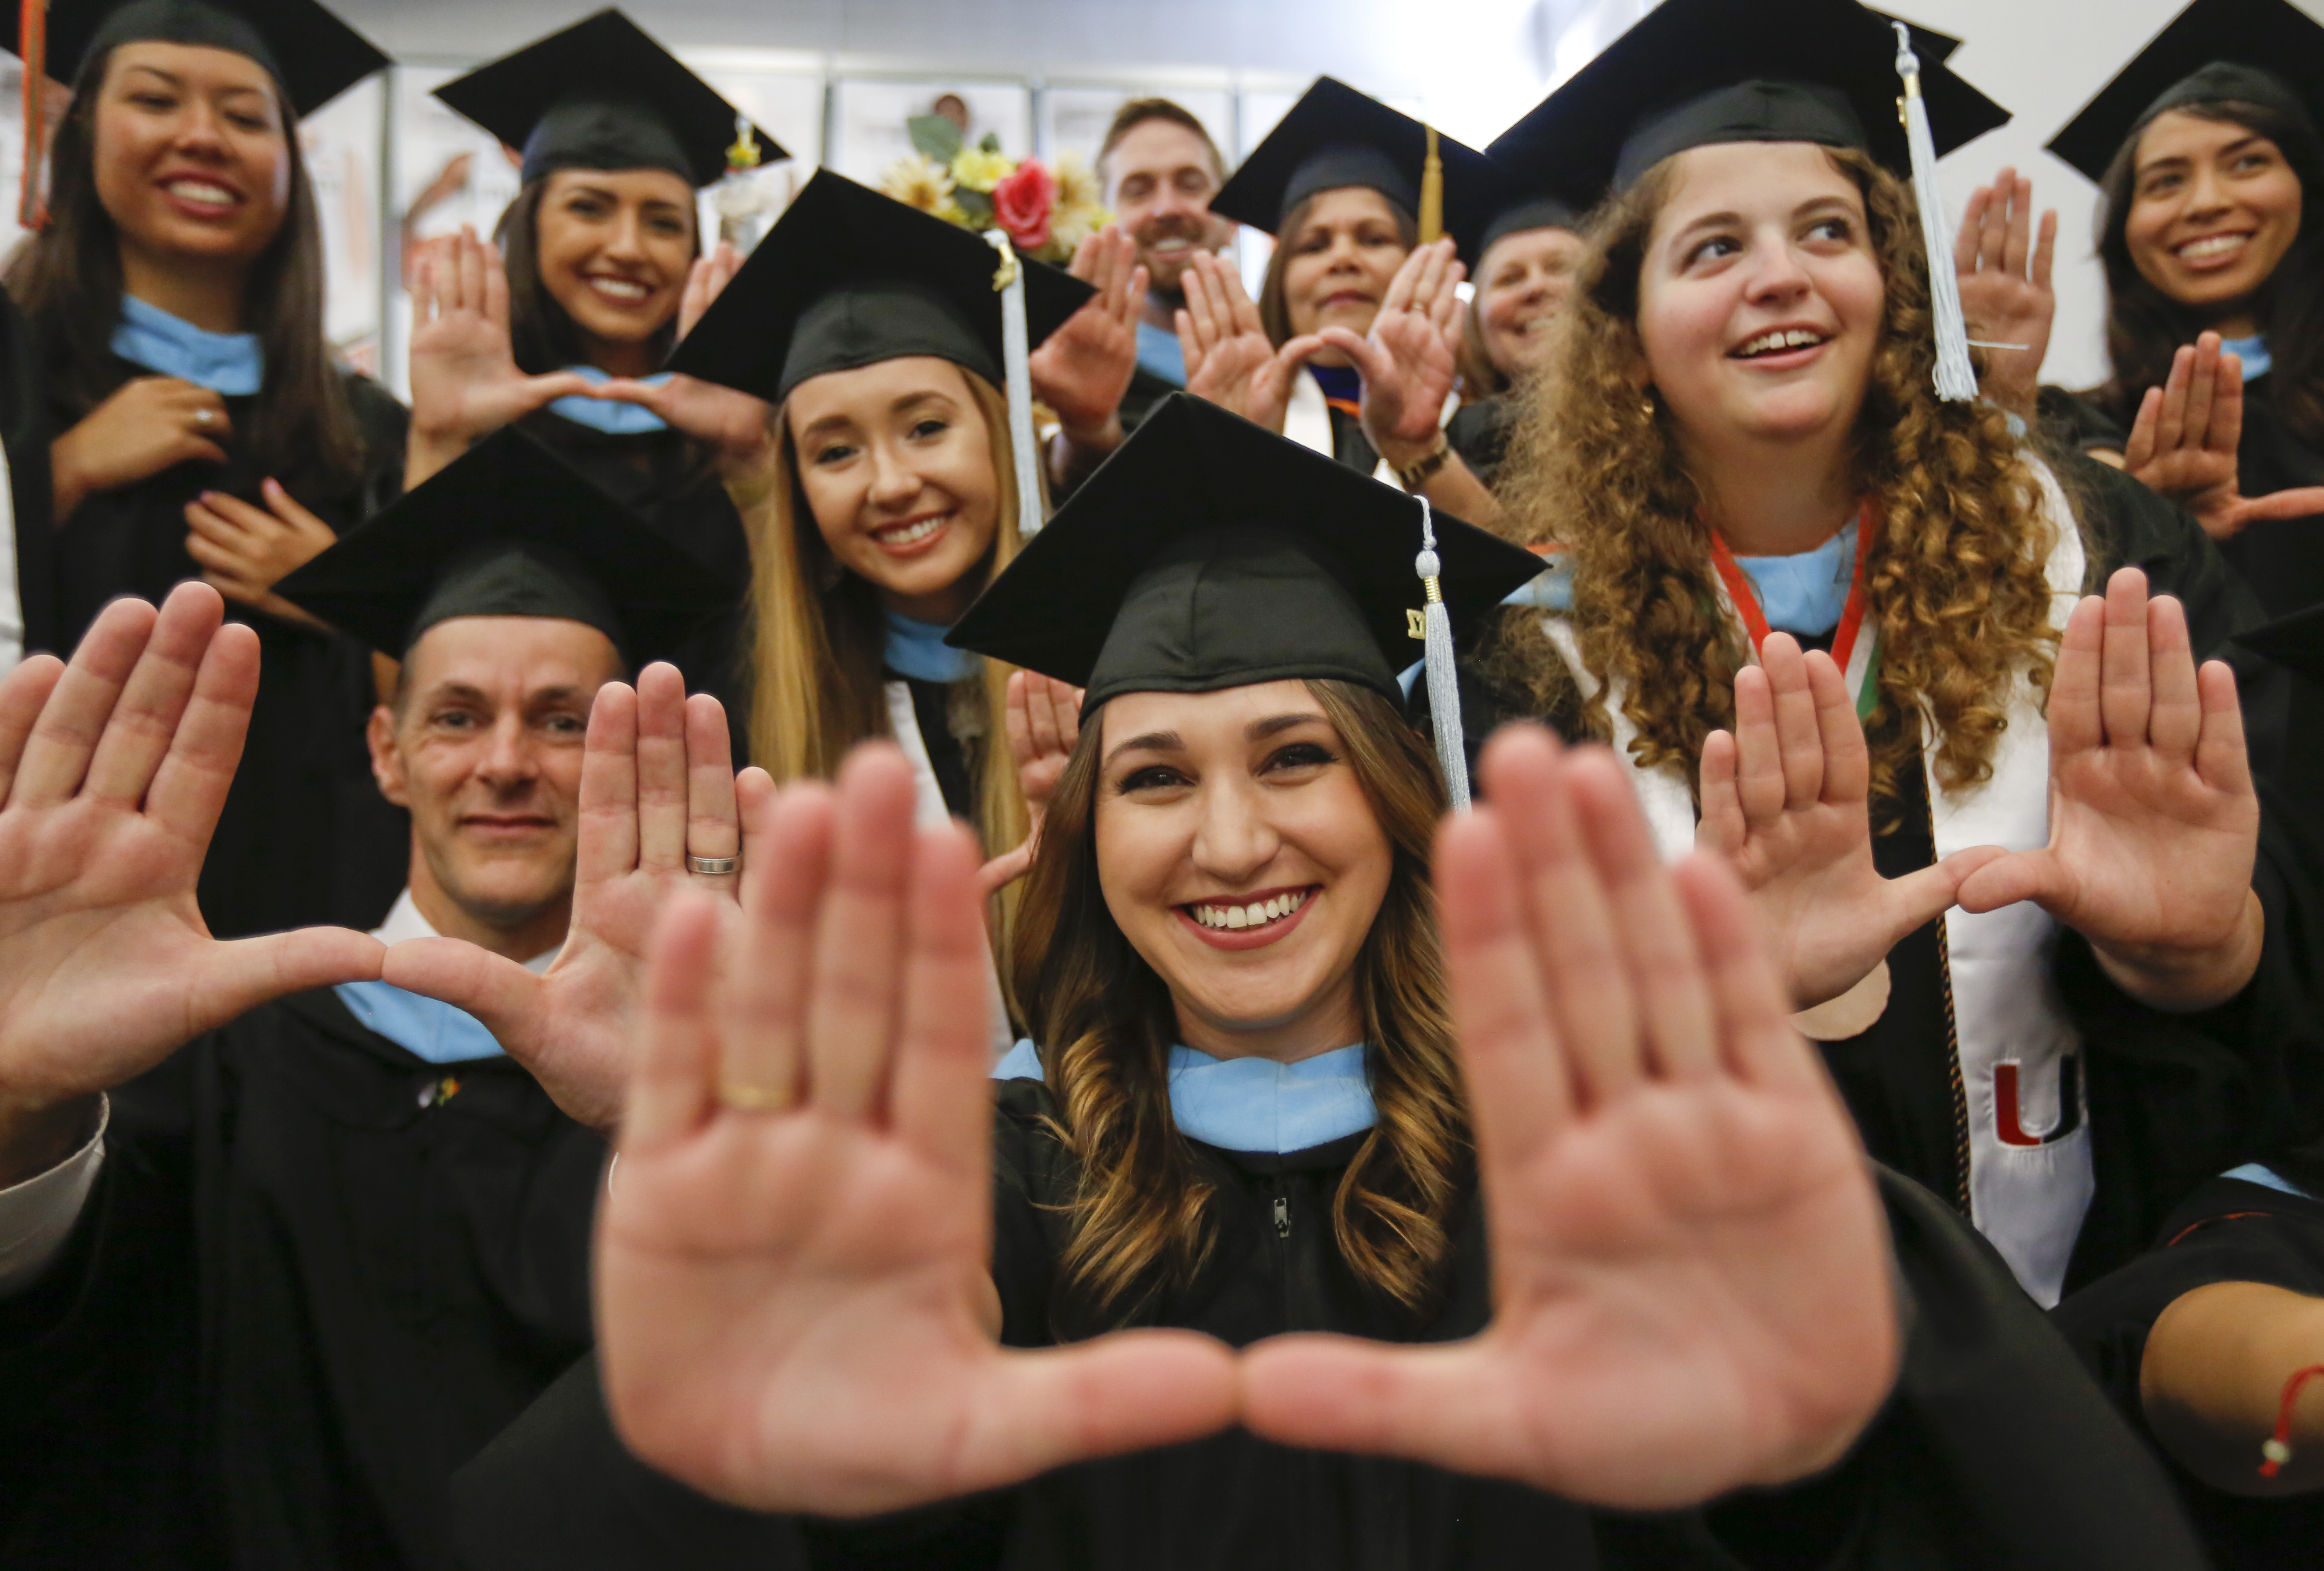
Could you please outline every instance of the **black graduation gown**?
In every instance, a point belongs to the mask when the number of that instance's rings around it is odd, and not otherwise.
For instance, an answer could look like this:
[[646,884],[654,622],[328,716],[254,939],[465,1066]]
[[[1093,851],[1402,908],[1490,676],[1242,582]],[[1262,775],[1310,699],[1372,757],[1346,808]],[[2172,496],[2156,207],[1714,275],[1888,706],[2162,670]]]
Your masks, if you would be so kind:
[[54,557],[47,401],[42,390],[41,360],[28,328],[5,290],[0,290],[0,445],[5,445],[12,510],[17,598],[24,626],[23,651],[70,654],[60,637]]
[[0,1564],[21,1570],[98,1566],[337,1571],[450,1567],[445,1493],[451,1475],[588,1345],[587,1253],[603,1143],[558,1113],[530,1077],[508,1060],[435,1066],[365,1029],[327,988],[266,1006],[186,1047],[155,1072],[115,1092],[104,1168],[67,1251],[31,1290],[0,1303]]
[[637,513],[666,537],[734,588],[733,601],[715,620],[668,657],[683,673],[689,693],[708,693],[724,705],[737,768],[747,763],[749,619],[752,573],[750,547],[741,518],[713,465],[692,440],[672,428],[628,435],[610,434],[543,409],[520,421],[521,427],[553,448],[586,476]]
[[[1885,1172],[1881,1177],[1911,1326],[1905,1367],[1889,1406],[1847,1462],[1808,1487],[1737,1498],[1710,1511],[1643,1516],[1595,1513],[1528,1489],[1398,1461],[1290,1449],[1236,1431],[1157,1451],[1068,1467],[1010,1491],[867,1523],[755,1517],[704,1500],[631,1459],[610,1431],[591,1363],[572,1373],[456,1482],[456,1518],[471,1571],[618,1571],[644,1566],[1047,1567],[1339,1567],[1415,1571],[1477,1567],[1997,1566],[2192,1566],[2200,1562],[2153,1467],[1987,1249],[1924,1192]],[[1192,1287],[1163,1296],[1139,1322],[1195,1328],[1240,1346],[1284,1331],[1326,1329],[1406,1343],[1468,1337],[1489,1318],[1489,1272],[1480,1208],[1464,1206],[1444,1303],[1416,1316],[1361,1285],[1341,1260],[1329,1222],[1332,1197],[1361,1135],[1288,1156],[1249,1157],[1194,1145],[1203,1175],[1216,1186],[1212,1258]],[[995,1266],[1007,1344],[1045,1346],[1107,1328],[1056,1281],[1074,1164],[1047,1123],[1055,1104],[1040,1083],[1017,1079],[998,1089]]]
[[[227,614],[258,631],[262,653],[258,694],[239,767],[209,849],[198,893],[205,919],[220,938],[327,923],[368,929],[383,918],[409,874],[408,818],[380,796],[371,772],[364,730],[377,699],[368,650],[350,638],[299,626],[230,602]],[[75,644],[106,602],[126,593],[157,602],[178,583],[201,574],[186,549],[185,506],[205,489],[225,492],[262,506],[261,474],[234,437],[226,439],[227,465],[187,462],[129,487],[89,495],[54,534],[60,652]],[[360,523],[400,492],[408,412],[378,385],[350,372],[345,380],[365,449],[363,481],[344,496],[298,498],[340,534]],[[107,391],[151,371],[109,355]],[[226,398],[227,416],[237,430],[247,428],[255,397]],[[54,400],[48,414],[59,434],[78,422],[82,413]]]
[[[2105,978],[2084,939],[2061,932],[2053,971],[2082,1041],[2097,1193],[2078,1236],[2066,1280],[2069,1292],[2138,1253],[2172,1203],[2206,1176],[2324,1130],[2324,1035],[2315,1025],[2315,1005],[2324,997],[2324,933],[2319,933],[2324,835],[2311,839],[2265,776],[2282,756],[2283,675],[2227,645],[2264,618],[2250,593],[2190,517],[2121,472],[2085,457],[2056,460],[2060,481],[2080,502],[2089,544],[2087,588],[2095,592],[2122,565],[2141,565],[2153,593],[2175,595],[2185,605],[2197,657],[2226,656],[2237,665],[2255,767],[2262,773],[2264,822],[2255,886],[2265,908],[2266,948],[2258,977],[2235,1001],[2200,1015],[2169,1015],[2135,1003]],[[1939,943],[1939,921],[1904,938],[1888,955],[1892,996],[1878,1023],[1858,1036],[1821,1045],[1871,1153],[1969,1214],[1969,1110]],[[1894,807],[1876,803],[1874,858],[1884,878],[1929,867],[1935,848],[1923,777],[1909,771]],[[1465,662],[1461,671],[1467,742],[1472,757],[1491,726],[1517,716],[1518,706]],[[1572,735],[1578,717],[1554,713],[1546,720]],[[2050,1135],[2071,1135],[2079,1122],[2070,1114]],[[1425,685],[1416,684],[1415,703],[1425,712]]]
[[[2152,1442],[2140,1395],[2141,1370],[2147,1337],[2163,1310],[2184,1293],[2218,1282],[2254,1282],[2324,1298],[2324,1203],[2230,1177],[2205,1182],[2167,1217],[2152,1250],[2062,1301],[2052,1318],[2130,1425]],[[2324,1492],[2266,1500],[2235,1495],[2204,1484],[2156,1448],[2219,1571],[2272,1571],[2314,1563],[2324,1551]]]
[[1480,482],[1490,491],[1496,484],[1516,429],[1517,417],[1511,396],[1504,395],[1462,403],[1444,429],[1449,446]]
[[[2315,538],[2319,517],[2311,515],[2292,519],[2257,522],[2218,546],[2222,556],[2248,583],[2272,620],[2324,601],[2324,546]],[[2238,445],[2238,489],[2245,497],[2257,497],[2287,489],[2324,485],[2324,455],[2293,432],[2274,406],[2273,375],[2263,375],[2246,383],[2243,427]],[[2045,428],[2070,446],[2085,450],[2102,447],[2120,454],[2128,440],[2125,421],[2088,397],[2044,387],[2038,404]]]

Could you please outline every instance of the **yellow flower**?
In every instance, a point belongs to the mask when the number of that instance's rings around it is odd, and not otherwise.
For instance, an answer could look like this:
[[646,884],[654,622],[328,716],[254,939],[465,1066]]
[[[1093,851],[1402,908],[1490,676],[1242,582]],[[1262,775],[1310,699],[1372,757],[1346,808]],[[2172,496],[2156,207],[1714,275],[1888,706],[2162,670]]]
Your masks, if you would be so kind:
[[880,188],[888,195],[916,208],[950,220],[957,210],[951,200],[955,183],[947,170],[917,151],[892,161],[882,173]]
[[1014,171],[1015,162],[1004,155],[965,146],[952,161],[951,174],[955,184],[973,191],[990,192],[1001,180]]
[[[1102,212],[1102,188],[1097,177],[1076,152],[1068,151],[1059,155],[1055,163],[1054,175],[1057,187],[1056,208],[1061,214],[1069,209],[1088,208]],[[1096,220],[1093,227],[1102,226],[1110,216]]]
[[1053,244],[1063,258],[1069,259],[1084,240],[1112,221],[1113,215],[1102,207],[1091,203],[1067,205],[1061,201],[1053,213],[1052,223]]

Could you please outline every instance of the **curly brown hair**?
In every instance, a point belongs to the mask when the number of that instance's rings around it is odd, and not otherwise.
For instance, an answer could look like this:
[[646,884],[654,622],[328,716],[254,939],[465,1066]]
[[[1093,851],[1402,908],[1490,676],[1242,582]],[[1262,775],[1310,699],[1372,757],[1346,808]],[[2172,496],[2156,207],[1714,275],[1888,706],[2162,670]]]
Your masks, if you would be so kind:
[[[1705,736],[1733,724],[1732,682],[1744,651],[1720,611],[1700,483],[1684,465],[1670,416],[1640,395],[1646,361],[1637,326],[1640,276],[1651,232],[1677,182],[1669,160],[1596,214],[1556,357],[1525,398],[1504,488],[1509,532],[1525,544],[1561,544],[1573,561],[1572,629],[1597,692],[1586,700],[1534,615],[1508,615],[1484,658],[1489,673],[1525,694],[1538,711],[1574,715],[1582,730],[1604,740],[1612,730],[1602,700],[1610,678],[1627,689],[1623,710],[1639,733],[1631,749],[1646,767],[1680,767],[1693,783]],[[1927,263],[1910,188],[1859,152],[1826,150],[1864,197],[1870,245],[1886,281],[1883,321],[1857,431],[1854,481],[1858,493],[1880,498],[1883,521],[1864,564],[1868,611],[1882,636],[1877,704],[1868,720],[1876,798],[1894,801],[1901,772],[1916,766],[1923,712],[1937,730],[1937,779],[1949,789],[1986,779],[2020,673],[2046,692],[2057,640],[2044,568],[2055,541],[2037,478],[1998,408],[1937,400]]]
[[[1159,1292],[1186,1285],[1208,1258],[1210,1188],[1171,1116],[1167,1061],[1178,1030],[1168,988],[1113,921],[1100,885],[1094,831],[1101,768],[1102,710],[1084,717],[1075,748],[1053,795],[1011,936],[1014,988],[1028,1007],[1064,1136],[1082,1170],[1062,1271],[1066,1286],[1102,1318],[1120,1322],[1147,1309]],[[1472,1177],[1471,1139],[1453,1043],[1428,868],[1432,838],[1446,803],[1432,752],[1387,697],[1345,682],[1308,681],[1394,851],[1389,886],[1355,964],[1377,1122],[1348,1166],[1333,1199],[1333,1223],[1341,1254],[1356,1276],[1408,1311],[1423,1313],[1439,1300],[1451,1254],[1452,1216]]]

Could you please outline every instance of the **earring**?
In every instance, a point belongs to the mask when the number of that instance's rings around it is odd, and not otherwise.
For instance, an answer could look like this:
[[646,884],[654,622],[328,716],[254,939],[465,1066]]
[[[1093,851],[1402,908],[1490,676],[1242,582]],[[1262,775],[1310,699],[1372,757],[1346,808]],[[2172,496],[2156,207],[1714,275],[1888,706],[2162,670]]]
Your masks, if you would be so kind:
[[1650,422],[1655,418],[1657,412],[1657,407],[1651,390],[1647,390],[1642,394],[1641,404],[1641,411],[1645,418]]

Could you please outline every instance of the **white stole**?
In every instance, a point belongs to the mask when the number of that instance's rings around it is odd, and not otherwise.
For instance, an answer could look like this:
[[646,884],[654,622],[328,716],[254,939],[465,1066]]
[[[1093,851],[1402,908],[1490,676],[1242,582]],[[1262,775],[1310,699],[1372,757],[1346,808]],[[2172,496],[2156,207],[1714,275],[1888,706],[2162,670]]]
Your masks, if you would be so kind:
[[[913,774],[915,788],[915,823],[918,828],[942,826],[951,818],[920,730],[908,684],[899,679],[883,684],[892,737],[904,753]],[[1013,1047],[1014,1039],[995,966],[987,965],[989,1010],[993,1056],[996,1062]]]
[[[1970,1218],[2005,1258],[2027,1292],[2046,1308],[2058,1302],[2072,1247],[2095,1190],[2083,1075],[2072,1076],[2076,1107],[2061,1107],[2067,1066],[2082,1047],[2051,975],[2058,924],[2036,905],[2023,903],[1978,915],[1953,908],[1944,917],[1954,1028],[1969,1113]],[[1934,776],[1934,738],[1924,752],[1936,856],[1983,844],[2025,850],[2049,843],[2049,735],[2039,693],[2021,674],[2011,686],[2006,721],[1984,784],[1959,790],[1943,790]],[[1614,751],[1626,766],[1662,855],[1673,860],[1693,849],[1697,821],[1688,783],[1676,769],[1643,769],[1631,748],[1637,735],[1617,686],[1606,697]],[[2058,540],[2046,565],[2053,626],[2061,630],[2083,588],[2087,562],[2083,541],[2067,501],[2048,467],[2028,457]],[[1543,624],[1588,698],[1596,692],[1567,620],[1553,613]],[[1996,1089],[2003,1081],[2015,1085],[2017,1106],[2006,1119]]]

